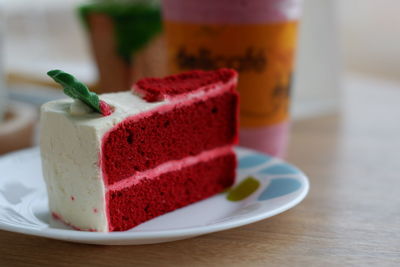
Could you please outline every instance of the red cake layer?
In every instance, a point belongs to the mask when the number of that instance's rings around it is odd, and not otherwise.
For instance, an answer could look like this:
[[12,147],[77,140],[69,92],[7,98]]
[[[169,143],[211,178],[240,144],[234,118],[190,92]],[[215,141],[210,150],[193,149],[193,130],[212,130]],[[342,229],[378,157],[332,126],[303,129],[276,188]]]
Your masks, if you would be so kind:
[[236,158],[233,151],[222,156],[175,171],[169,172],[150,179],[142,179],[139,183],[117,191],[109,191],[106,196],[107,202],[107,208],[110,231],[122,231],[127,230],[139,224],[155,217],[211,196],[219,192],[232,185],[235,178]]
[[204,151],[229,144],[237,143],[237,108],[238,96],[232,87],[227,92],[190,105],[178,107],[168,112],[154,112],[139,119],[135,117],[128,118],[116,126],[103,138],[102,151],[102,160],[103,176],[106,184],[109,185],[133,175],[137,172],[151,169],[166,161],[182,159],[187,156],[192,156]]
[[164,78],[146,78],[137,82],[133,89],[135,91],[142,95],[145,100],[149,102],[153,102],[158,101],[198,90],[206,90],[210,89],[217,84],[226,84],[236,80],[237,74],[234,70],[228,69],[221,69],[214,71],[203,71],[199,70],[195,71],[191,71],[169,76]]

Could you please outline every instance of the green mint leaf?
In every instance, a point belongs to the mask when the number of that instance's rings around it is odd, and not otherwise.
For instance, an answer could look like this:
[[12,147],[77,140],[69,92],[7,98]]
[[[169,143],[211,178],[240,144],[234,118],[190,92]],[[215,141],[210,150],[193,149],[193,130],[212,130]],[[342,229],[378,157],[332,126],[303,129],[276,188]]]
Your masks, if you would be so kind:
[[74,99],[79,99],[90,107],[95,111],[101,113],[100,106],[100,101],[98,96],[95,92],[90,92],[87,86],[78,80],[73,76],[60,70],[52,70],[48,72],[47,71],[47,75],[51,77],[54,81],[62,85],[65,94],[70,97]]

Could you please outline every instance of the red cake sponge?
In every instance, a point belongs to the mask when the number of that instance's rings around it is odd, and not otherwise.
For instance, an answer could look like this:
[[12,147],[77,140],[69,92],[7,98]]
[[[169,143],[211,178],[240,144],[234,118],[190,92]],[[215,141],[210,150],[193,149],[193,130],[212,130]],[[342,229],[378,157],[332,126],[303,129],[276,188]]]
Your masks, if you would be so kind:
[[135,92],[142,96],[147,102],[155,102],[170,98],[173,98],[180,95],[198,90],[204,90],[206,91],[211,88],[217,83],[227,83],[232,80],[236,80],[237,76],[236,70],[228,69],[220,69],[213,71],[206,71],[196,70],[173,75],[163,78],[146,78],[139,81],[134,85],[133,90]]

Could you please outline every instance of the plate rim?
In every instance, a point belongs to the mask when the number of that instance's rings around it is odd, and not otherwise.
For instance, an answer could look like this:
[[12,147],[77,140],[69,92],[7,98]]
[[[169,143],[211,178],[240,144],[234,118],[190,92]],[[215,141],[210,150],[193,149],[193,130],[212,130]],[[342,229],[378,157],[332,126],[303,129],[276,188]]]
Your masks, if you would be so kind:
[[[228,221],[218,222],[212,224],[183,228],[151,231],[147,230],[139,231],[105,232],[96,232],[80,231],[72,229],[56,229],[48,227],[40,228],[28,228],[5,224],[0,221],[0,230],[8,231],[35,236],[67,241],[84,242],[121,241],[138,240],[149,239],[147,240],[160,239],[171,239],[176,238],[175,240],[185,237],[192,237],[232,229],[260,221],[280,214],[294,207],[304,200],[310,189],[310,183],[308,177],[298,168],[286,161],[255,150],[238,146],[235,146],[235,153],[240,150],[250,154],[260,154],[278,162],[295,168],[298,172],[298,177],[302,184],[302,190],[298,196],[290,201],[279,207],[269,211],[265,211],[248,217],[244,217],[234,218]],[[40,149],[37,147],[33,147],[16,151],[0,156],[0,162],[16,155],[34,151]]]

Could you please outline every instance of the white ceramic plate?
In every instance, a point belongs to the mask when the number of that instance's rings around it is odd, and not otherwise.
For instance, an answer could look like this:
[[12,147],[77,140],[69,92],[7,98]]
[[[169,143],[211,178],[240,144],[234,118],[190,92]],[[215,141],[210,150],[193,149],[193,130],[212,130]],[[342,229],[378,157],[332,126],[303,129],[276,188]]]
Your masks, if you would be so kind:
[[140,225],[128,231],[107,233],[76,231],[51,218],[47,205],[47,195],[42,176],[39,149],[35,148],[24,150],[7,155],[0,158],[0,229],[15,232],[61,240],[81,243],[115,245],[142,244],[158,243],[183,239],[241,226],[265,219],[288,210],[298,204],[308,194],[309,184],[307,177],[298,169],[278,159],[261,154],[254,151],[238,147],[236,151],[239,161],[237,176],[237,184],[251,175],[261,183],[257,190],[243,200],[234,202],[227,199],[227,193],[223,193],[156,218]]

